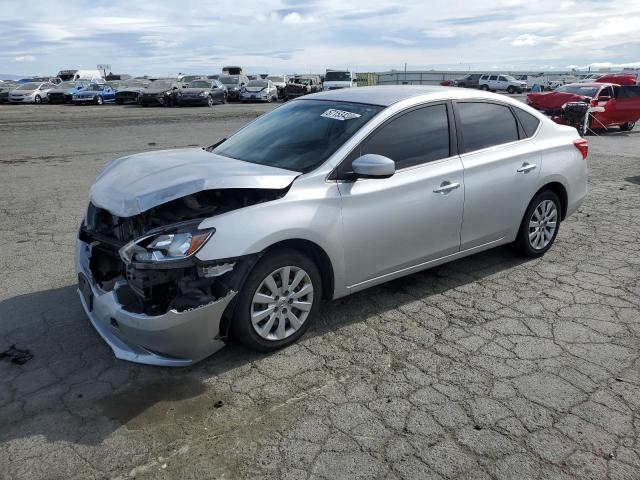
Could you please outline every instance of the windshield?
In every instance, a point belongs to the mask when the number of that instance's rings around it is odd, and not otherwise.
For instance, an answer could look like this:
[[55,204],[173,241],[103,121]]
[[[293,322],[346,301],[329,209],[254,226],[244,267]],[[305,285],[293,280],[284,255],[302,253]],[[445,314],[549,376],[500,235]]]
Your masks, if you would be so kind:
[[275,76],[269,76],[268,75],[267,80],[270,80],[275,83],[283,83],[284,81],[283,77]]
[[90,84],[87,88],[86,86],[86,90],[91,91],[102,91],[103,89],[103,85],[99,84]]
[[247,87],[259,87],[263,88],[268,86],[268,82],[263,80],[252,80],[247,83]]
[[594,97],[597,91],[597,87],[586,86],[572,85],[567,85],[559,87],[555,90],[556,92],[569,93],[583,96]]
[[327,71],[325,77],[325,81],[349,81],[351,80],[351,76],[350,72],[349,72]]
[[505,75],[504,77],[509,81],[517,81],[517,79],[510,75]]
[[287,104],[261,117],[231,137],[215,149],[214,153],[249,162],[302,172],[310,171],[323,163],[343,144],[375,115],[385,107],[343,102],[310,100],[299,100]]
[[235,76],[221,76],[218,80],[224,84],[233,85],[237,85],[239,82],[239,77]]
[[36,90],[40,85],[40,83],[25,83],[18,87],[17,90]]
[[310,84],[311,79],[301,78],[293,78],[290,83],[301,84],[306,85]]
[[171,88],[173,82],[169,80],[156,80],[149,85],[149,88],[154,89],[161,89],[163,88],[167,89]]
[[209,81],[198,80],[190,82],[187,86],[187,87],[192,88],[210,88],[211,86],[211,82]]

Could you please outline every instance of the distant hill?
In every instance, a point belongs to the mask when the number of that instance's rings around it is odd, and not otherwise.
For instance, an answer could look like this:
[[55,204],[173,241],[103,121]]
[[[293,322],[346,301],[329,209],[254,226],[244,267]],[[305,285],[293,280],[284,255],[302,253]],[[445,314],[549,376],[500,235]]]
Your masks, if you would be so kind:
[[18,80],[24,78],[26,77],[24,75],[20,75],[10,74],[0,73],[0,79],[7,80]]

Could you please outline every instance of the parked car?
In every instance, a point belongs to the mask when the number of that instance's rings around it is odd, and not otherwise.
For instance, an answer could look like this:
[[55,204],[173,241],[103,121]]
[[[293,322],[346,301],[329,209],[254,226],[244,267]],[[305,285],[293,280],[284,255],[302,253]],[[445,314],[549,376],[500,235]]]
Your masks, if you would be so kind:
[[521,81],[526,82],[526,90],[531,90],[534,85],[538,85],[541,90],[548,90],[552,88],[552,83],[548,76],[542,73],[538,74],[531,74],[515,75],[514,78]]
[[9,80],[5,80],[0,83],[0,104],[8,103],[9,92],[17,87],[19,83]]
[[91,83],[102,83],[105,81],[104,76],[102,72],[98,70],[62,70],[58,73],[58,77],[63,81],[72,81],[83,80],[88,81]]
[[322,83],[319,77],[314,75],[301,75],[290,78],[285,88],[284,99],[287,100],[299,97],[305,95],[322,91]]
[[469,74],[465,76],[454,80],[453,81],[453,86],[464,88],[479,88],[479,80],[482,74]]
[[222,104],[227,103],[227,91],[225,86],[217,80],[193,80],[182,89],[177,91],[176,96],[176,101],[178,106],[191,105],[205,105],[212,106],[217,103]]
[[628,131],[634,128],[635,124],[640,118],[640,86],[623,86],[607,83],[575,83],[560,87],[553,92],[537,93],[531,93],[527,95],[526,103],[532,107],[551,117],[555,121],[559,123],[565,123],[564,106],[571,102],[586,102],[591,109],[590,118],[587,128],[593,129],[603,129],[615,126],[619,126],[621,130]]
[[48,82],[31,82],[18,85],[15,89],[11,90],[8,95],[9,103],[31,103],[40,104],[48,101],[48,92],[57,87],[53,84]]
[[276,86],[278,94],[278,98],[284,98],[284,90],[286,86],[287,79],[285,75],[274,75],[270,76],[267,76],[266,79],[269,80]]
[[509,93],[522,93],[527,87],[527,83],[523,81],[515,79],[513,76],[496,74],[482,74],[478,82],[478,88],[487,91],[505,91]]
[[97,105],[102,105],[105,103],[111,103],[115,102],[115,91],[112,85],[93,83],[85,88],[75,93],[72,97],[72,101],[74,105],[87,104],[89,103]]
[[268,102],[277,101],[278,93],[276,86],[269,80],[250,80],[240,91],[240,99],[242,102],[253,101],[261,101]]
[[59,104],[72,103],[72,96],[84,88],[90,85],[90,82],[80,81],[65,81],[58,85],[53,89],[48,92],[48,102],[52,104]]
[[157,79],[142,90],[138,98],[139,104],[145,107],[152,105],[158,105],[168,107],[175,105],[177,91],[187,85],[176,79]]
[[122,81],[116,90],[115,97],[115,103],[119,105],[138,103],[138,98],[141,92],[151,84],[151,80],[137,78],[133,79]]
[[552,247],[562,221],[576,211],[586,194],[588,143],[572,128],[557,124],[517,100],[476,91],[423,86],[387,86],[336,90],[302,97],[261,116],[229,138],[210,147],[151,152],[123,157],[106,166],[90,189],[90,201],[77,238],[76,256],[80,301],[91,322],[119,358],[153,365],[184,366],[198,361],[223,347],[229,333],[250,348],[268,352],[296,341],[314,321],[322,298],[335,299],[387,281],[510,242],[526,256],[539,257]]
[[[241,88],[247,84],[250,80],[246,76],[242,74],[236,75],[221,75],[218,80],[226,87],[228,96],[227,95],[228,100],[238,101],[240,97],[240,92]],[[227,67],[230,68],[235,68],[233,67]]]
[[640,75],[635,73],[615,73],[611,74],[608,74],[601,76],[594,80],[595,83],[613,83],[613,84],[630,86],[639,85],[640,83]]

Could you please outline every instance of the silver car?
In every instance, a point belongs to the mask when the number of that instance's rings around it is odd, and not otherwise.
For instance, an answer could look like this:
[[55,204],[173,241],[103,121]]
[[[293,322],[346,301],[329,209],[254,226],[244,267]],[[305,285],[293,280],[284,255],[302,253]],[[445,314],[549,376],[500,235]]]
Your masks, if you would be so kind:
[[9,103],[31,103],[40,104],[48,100],[48,92],[56,88],[56,84],[45,82],[30,82],[21,84],[14,89],[10,91],[8,97]]
[[294,100],[256,119],[229,138],[210,147],[149,152],[116,159],[100,173],[90,191],[90,203],[80,228],[77,244],[77,266],[80,299],[92,323],[119,358],[147,364],[178,366],[193,364],[221,348],[231,334],[248,347],[266,352],[296,341],[312,323],[322,299],[336,299],[381,283],[510,242],[526,256],[542,256],[553,244],[562,220],[576,211],[586,194],[587,144],[572,127],[558,125],[515,99],[474,90],[420,86],[386,86],[328,91]]
[[258,101],[269,102],[276,101],[278,97],[277,87],[269,80],[250,80],[247,84],[240,89],[240,101],[244,102],[253,101]]

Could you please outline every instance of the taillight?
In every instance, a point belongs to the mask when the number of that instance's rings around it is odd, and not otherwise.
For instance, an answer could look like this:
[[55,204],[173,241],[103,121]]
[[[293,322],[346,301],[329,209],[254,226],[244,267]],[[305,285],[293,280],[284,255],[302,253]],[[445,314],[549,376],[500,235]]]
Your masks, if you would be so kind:
[[580,151],[583,160],[586,160],[588,153],[588,147],[589,145],[587,140],[583,138],[578,139],[574,140],[574,146]]

